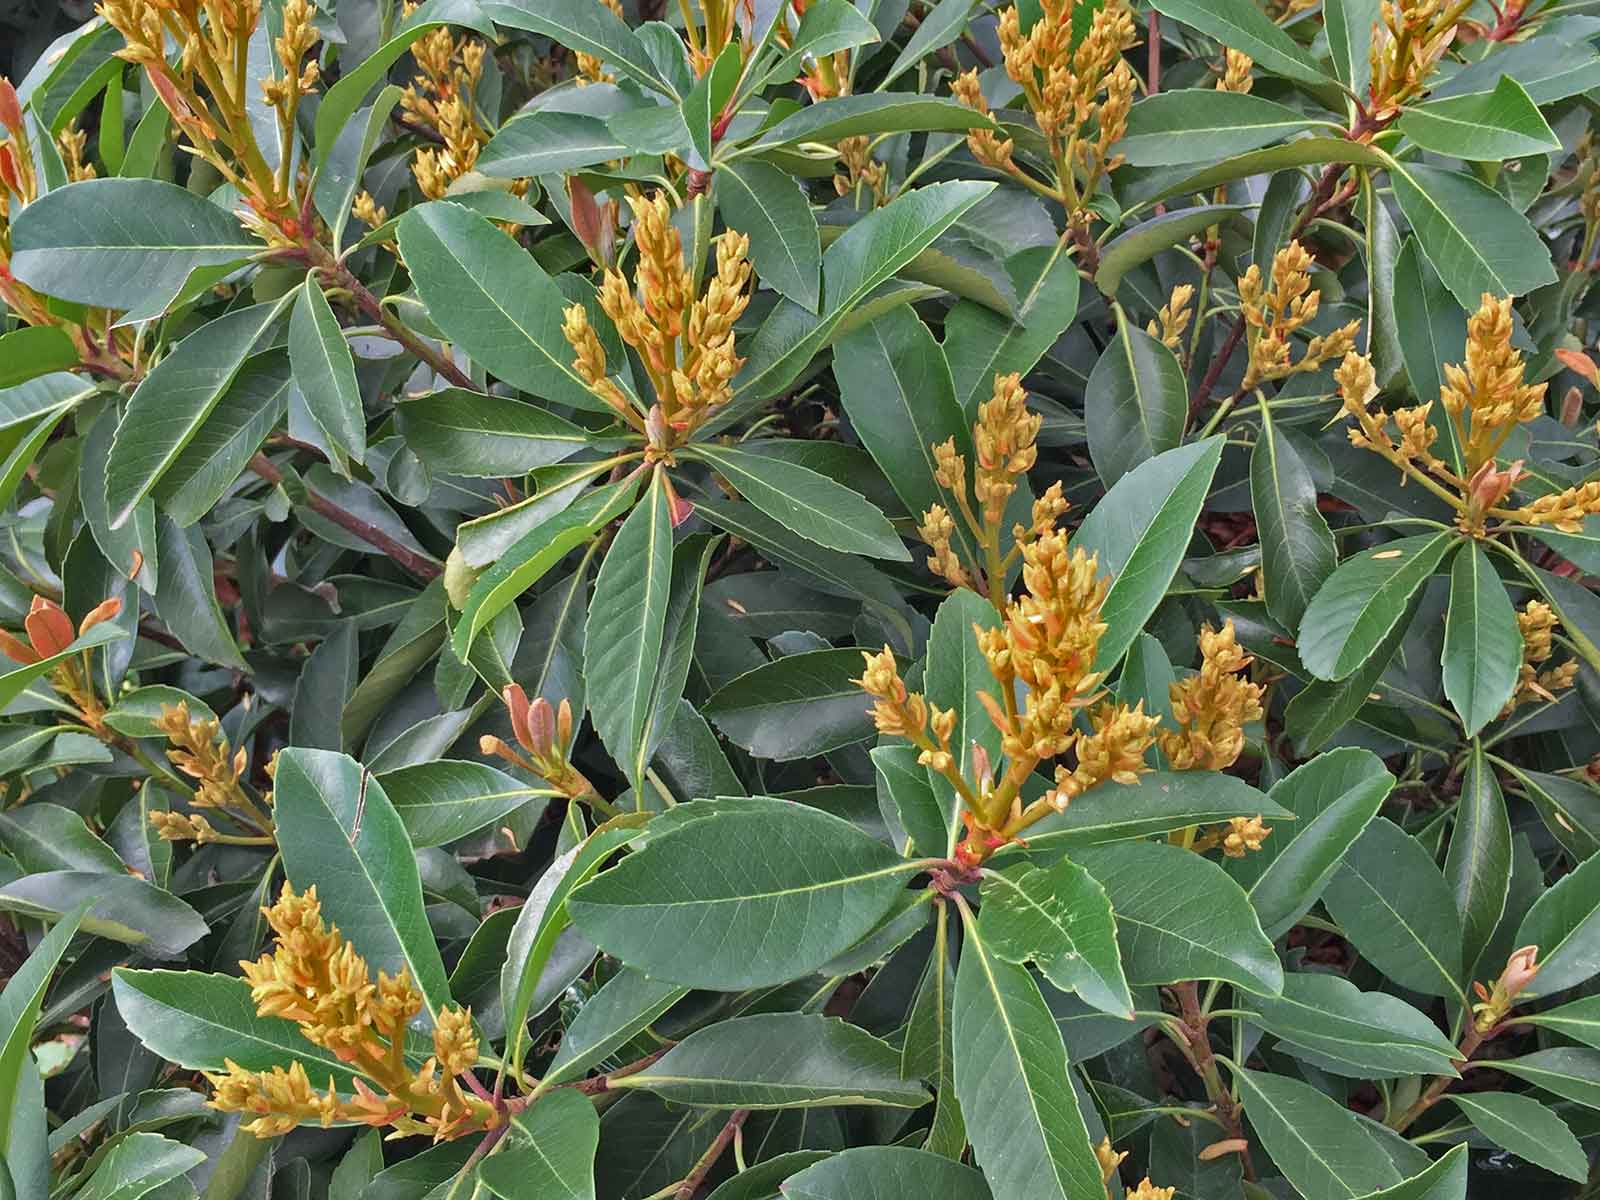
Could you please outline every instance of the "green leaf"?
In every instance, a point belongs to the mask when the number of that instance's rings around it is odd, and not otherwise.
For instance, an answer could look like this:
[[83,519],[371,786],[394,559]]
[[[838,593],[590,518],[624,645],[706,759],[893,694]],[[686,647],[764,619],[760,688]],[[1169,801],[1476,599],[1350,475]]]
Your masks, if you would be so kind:
[[1399,985],[1430,995],[1461,998],[1461,927],[1452,892],[1430,855],[1417,840],[1383,817],[1373,819],[1345,856],[1343,863],[1324,893],[1324,902],[1358,952]]
[[651,713],[650,703],[664,639],[664,627],[672,570],[672,523],[665,472],[658,469],[652,476],[647,493],[621,527],[599,570],[586,628],[584,669],[588,705],[599,736],[635,788],[643,786],[645,742]]
[[670,1102],[719,1108],[777,1109],[846,1104],[873,1104],[915,1108],[927,1102],[929,1093],[918,1083],[901,1080],[899,1056],[893,1047],[841,1019],[797,1013],[771,1013],[728,1019],[698,1030],[646,1069],[613,1081],[613,1088],[640,1088],[652,1091]]
[[1462,547],[1452,562],[1450,596],[1441,658],[1444,693],[1461,718],[1466,736],[1474,736],[1503,710],[1516,688],[1522,661],[1522,640],[1514,609],[1505,588],[1483,550],[1475,542]]
[[1235,205],[1199,205],[1153,217],[1136,225],[1112,240],[1105,248],[1095,275],[1096,286],[1107,296],[1114,296],[1128,272],[1161,252],[1181,243],[1244,209]]
[[992,127],[992,120],[951,100],[908,94],[870,93],[835,97],[809,104],[768,128],[755,141],[741,148],[741,153],[756,153],[804,142],[836,143],[840,139],[854,136],[919,131],[958,131]]
[[291,748],[279,753],[274,780],[274,808],[278,843],[287,877],[300,891],[316,884],[326,919],[337,926],[374,969],[394,975],[404,968],[421,993],[430,1018],[450,999],[442,960],[426,917],[415,855],[403,824],[380,784],[350,757],[322,750]]
[[1286,975],[1282,997],[1249,996],[1242,1001],[1252,1020],[1273,1036],[1309,1052],[1338,1073],[1363,1078],[1385,1078],[1404,1074],[1457,1075],[1454,1060],[1459,1052],[1426,1015],[1399,998],[1376,992],[1364,992],[1339,975],[1293,973]]
[[1220,159],[1259,148],[1310,128],[1316,123],[1293,109],[1255,95],[1204,88],[1189,88],[1154,95],[1133,105],[1127,116],[1127,130],[1117,143],[1118,152],[1134,167],[1167,166]]
[[[943,349],[954,385],[957,406],[964,416],[958,439],[958,448],[970,438],[970,423],[976,416],[979,403],[990,395],[995,375],[1030,372],[1073,321],[1079,306],[1080,283],[1077,267],[1063,239],[1047,245],[1025,249],[1012,256],[1004,265],[1018,299],[1014,314],[1006,314],[973,300],[959,300],[945,316]],[[919,514],[926,508],[910,507]]]
[[901,1053],[900,1068],[902,1077],[928,1079],[935,1090],[935,1110],[923,1148],[958,1162],[968,1146],[965,1124],[955,1089],[953,1070],[953,1028],[955,972],[950,935],[951,915],[947,906],[936,909],[933,947],[909,1010]]
[[264,248],[246,235],[235,215],[182,187],[154,180],[109,178],[74,183],[47,193],[15,213],[11,226],[11,273],[31,288],[62,299],[118,310],[149,310],[153,300],[162,306],[179,292],[195,269],[233,264]]
[[567,458],[587,445],[585,430],[542,408],[519,400],[456,389],[447,389],[401,403],[395,409],[400,431],[411,449],[434,471],[480,478],[516,477]]
[[1600,1108],[1600,1050],[1564,1048],[1542,1050],[1513,1059],[1495,1060],[1496,1069],[1506,1072],[1554,1094],[1591,1108]]
[[1366,96],[1370,78],[1370,52],[1375,26],[1381,19],[1381,0],[1324,0],[1324,19],[1329,51],[1337,76],[1353,93]]
[[1294,820],[1295,815],[1235,776],[1197,771],[1171,773],[1159,772],[1140,773],[1135,784],[1104,783],[1075,798],[1064,812],[1048,814],[1028,830],[1027,845],[1039,850],[1085,847],[1150,837],[1194,825],[1226,820],[1235,816],[1260,816],[1269,822]]
[[1223,438],[1213,437],[1161,453],[1125,474],[1097,504],[1072,539],[1072,546],[1098,556],[1100,572],[1112,575],[1112,583],[1100,613],[1107,628],[1100,641],[1095,669],[1107,670],[1118,662],[1166,593],[1188,548],[1190,537],[1221,457]]
[[1268,797],[1294,812],[1298,819],[1291,825],[1274,827],[1267,860],[1248,893],[1268,937],[1282,937],[1318,901],[1346,853],[1381,808],[1395,781],[1379,759],[1366,750],[1338,749],[1310,760],[1274,785]]
[[216,597],[212,555],[202,530],[197,524],[181,529],[164,513],[158,513],[156,527],[160,569],[154,600],[156,612],[188,652],[208,661],[243,671],[248,669],[223,615]]
[[1374,690],[1397,653],[1421,604],[1424,593],[1420,588],[1406,611],[1374,653],[1352,674],[1335,683],[1316,681],[1297,694],[1285,709],[1285,726],[1299,754],[1306,757],[1319,749],[1362,709],[1375,694]]
[[225,1071],[228,1058],[251,1071],[263,1071],[300,1062],[315,1088],[325,1091],[330,1079],[343,1094],[353,1092],[350,1067],[331,1051],[305,1040],[294,1023],[272,1016],[258,1016],[248,983],[241,978],[207,972],[118,968],[112,975],[112,991],[119,1011],[129,1030],[153,1053],[188,1070]]
[[96,871],[52,871],[27,875],[0,888],[0,910],[47,922],[57,920],[93,900],[79,927],[84,932],[125,944],[155,958],[175,958],[208,932],[208,925],[192,907],[160,888],[132,875],[114,875]]
[[858,1200],[869,1195],[879,1200],[990,1200],[991,1193],[983,1175],[969,1167],[944,1157],[907,1146],[858,1146],[831,1155],[782,1181],[782,1193],[786,1200]]
[[[1517,946],[1538,945],[1540,971],[1526,990],[1528,995],[1549,995],[1583,983],[1600,971],[1600,861],[1600,856],[1587,858],[1539,897],[1522,921],[1517,934]],[[1501,964],[1485,964],[1486,968],[1497,969]]]
[[861,652],[853,649],[829,649],[787,655],[736,677],[712,695],[700,710],[729,739],[758,757],[786,761],[809,757],[872,737],[871,703],[855,681],[862,668]]
[[477,635],[577,546],[591,538],[603,525],[620,515],[632,501],[638,480],[630,479],[591,489],[564,510],[551,515],[522,536],[477,578],[469,593],[452,636],[452,648],[459,659],[465,660]]
[[93,539],[108,563],[131,570],[136,554],[144,557],[136,580],[146,593],[153,592],[159,582],[159,561],[154,502],[150,498],[137,505],[132,519],[118,529],[111,529],[111,515],[106,499],[106,468],[117,423],[116,410],[108,406],[85,431],[81,422],[78,427],[83,434],[79,464],[78,498]]
[[561,45],[597,57],[651,90],[673,95],[672,89],[660,76],[640,41],[623,21],[608,9],[571,0],[479,0],[483,10],[498,24],[531,31],[549,37]]
[[547,787],[526,784],[490,766],[476,762],[441,759],[382,772],[375,777],[384,790],[415,848],[443,845],[465,837],[493,823],[526,804],[531,799],[559,794]]
[[1225,46],[1249,55],[1259,67],[1292,80],[1317,86],[1333,82],[1312,61],[1309,55],[1289,35],[1272,23],[1263,11],[1248,0],[1161,0],[1155,7],[1160,13],[1215,38]]
[[1447,551],[1458,544],[1458,536],[1448,531],[1399,539],[1348,557],[1320,588],[1305,611],[1297,646],[1302,663],[1316,678],[1333,681],[1345,679],[1370,659],[1404,617],[1415,593],[1425,584]]
[[284,308],[287,299],[234,310],[185,337],[138,384],[118,426],[106,466],[106,499],[113,529],[120,527],[153,489],[213,411],[246,361]]
[[1475,311],[1483,293],[1518,296],[1557,280],[1549,252],[1527,219],[1496,192],[1468,176],[1410,163],[1403,165],[1391,162],[1390,173],[1396,199],[1415,233],[1421,250],[1463,309]]
[[1467,1145],[1457,1145],[1426,1169],[1399,1184],[1369,1194],[1360,1200],[1467,1200],[1468,1175],[1469,1169]]
[[1317,491],[1312,475],[1294,444],[1277,429],[1267,408],[1262,409],[1262,426],[1250,459],[1250,486],[1253,511],[1259,529],[1262,552],[1262,590],[1269,613],[1288,630],[1296,630],[1309,603],[1339,563],[1335,540],[1317,505]]
[[86,904],[65,914],[38,943],[7,981],[0,995],[0,1030],[4,1030],[4,1040],[0,1042],[0,1131],[11,1131],[16,1120],[24,1061],[30,1057],[33,1038],[48,985],[87,911]]
[[1501,76],[1492,92],[1452,96],[1405,109],[1398,123],[1398,130],[1423,149],[1462,159],[1494,162],[1560,150],[1560,143],[1524,88],[1510,75]]
[[[491,374],[534,396],[589,409],[597,404],[573,366],[573,352],[562,334],[563,312],[570,302],[529,253],[522,252],[485,218],[457,204],[437,203],[411,209],[398,225],[399,245],[433,323]],[[606,19],[616,19],[601,6]]]
[[1400,1183],[1401,1175],[1386,1154],[1380,1153],[1354,1113],[1309,1085],[1293,1078],[1238,1068],[1232,1073],[1244,1110],[1274,1164],[1306,1200],[1350,1200]]
[[288,347],[292,368],[311,415],[335,447],[358,463],[364,462],[366,447],[365,416],[351,352],[329,303],[311,274],[296,294],[290,320]]
[[887,912],[915,867],[900,860],[890,847],[826,812],[777,800],[767,800],[712,814],[667,833],[578,889],[568,903],[575,924],[589,939],[630,966],[662,980],[713,990],[732,990],[776,984],[802,976],[863,938]]
[[1581,1183],[1587,1181],[1589,1170],[1588,1157],[1569,1127],[1558,1115],[1533,1097],[1518,1093],[1496,1092],[1479,1092],[1471,1094],[1451,1093],[1447,1096],[1486,1138],[1527,1161]]
[[78,365],[79,354],[69,335],[62,329],[55,326],[30,326],[17,329],[0,337],[0,387],[8,389],[53,372],[61,372]]
[[550,1086],[578,1078],[589,1068],[599,1063],[652,1024],[689,991],[683,986],[658,980],[629,968],[622,968],[587,1001],[564,1031],[557,1053],[544,1073],[541,1083]]
[[560,1089],[543,1096],[531,1108],[512,1118],[512,1129],[527,1139],[528,1145],[514,1145],[506,1151],[486,1158],[478,1168],[478,1177],[491,1194],[509,1200],[534,1195],[551,1200],[595,1200],[594,1163],[600,1137],[600,1122],[593,1103],[587,1096],[570,1089]]
[[696,166],[710,165],[713,152],[713,127],[732,95],[742,73],[743,61],[741,49],[730,45],[724,47],[707,69],[698,78],[685,97],[681,108],[683,121],[688,131],[691,144],[698,159]]
[[207,1155],[200,1150],[152,1133],[129,1133],[114,1145],[95,1171],[93,1177],[75,1194],[82,1200],[138,1200],[146,1196],[157,1196],[165,1200],[168,1193],[161,1186],[207,1160]]
[[92,833],[80,814],[62,806],[46,802],[32,802],[0,814],[0,843],[26,872],[65,871],[82,871],[124,874],[127,867],[111,847]]
[[1549,1010],[1531,1014],[1518,1013],[1517,1021],[1547,1028],[1590,1047],[1600,1048],[1600,996],[1587,996]]
[[1023,863],[1003,871],[985,872],[979,928],[983,941],[994,955],[1014,963],[1036,962],[1042,974],[1059,990],[1077,993],[1088,1005],[1128,1020],[1133,1017],[1133,1002],[1119,957],[1116,920],[1104,889],[1086,870],[1065,858],[1045,870]]
[[[1425,402],[1437,398],[1442,384],[1441,363],[1460,363],[1465,357],[1465,314],[1420,251],[1416,237],[1407,237],[1395,264],[1393,286],[1397,339],[1413,394]],[[1436,451],[1459,471],[1460,453],[1455,444],[1452,424],[1443,413],[1430,412],[1430,419],[1441,432]]]
[[685,456],[702,461],[726,478],[741,496],[791,531],[828,548],[844,552],[897,561],[909,561],[911,556],[881,511],[861,495],[800,464],[705,442],[682,451]]
[[601,118],[581,113],[535,110],[515,115],[504,123],[484,147],[474,165],[476,170],[492,178],[524,178],[571,171],[626,157],[627,149],[609,130]]
[[1068,1061],[1062,1037],[1037,985],[1026,969],[999,958],[969,919],[957,974],[954,1008],[955,1086],[967,1123],[974,1156],[997,1200],[1081,1200],[1101,1191],[1099,1169],[1068,1072]]
[[1444,872],[1454,894],[1463,929],[1463,963],[1471,976],[1505,909],[1512,866],[1511,830],[1505,801],[1493,770],[1487,763],[1481,746],[1474,740],[1468,759],[1454,818]]
[[[791,302],[780,304],[749,342],[748,362],[735,380],[735,400],[702,429],[709,434],[752,411],[756,404],[788,387],[838,331],[841,324],[878,286],[894,276],[964,214],[992,191],[994,184],[971,181],[952,181],[925,186],[904,194],[855,223],[826,249],[823,258],[823,313],[819,319]],[[816,112],[839,100],[832,100],[806,107],[797,117]],[[871,96],[842,99],[871,100]]]
[[1073,857],[1100,883],[1112,902],[1127,980],[1134,984],[1163,984],[1195,979],[1221,979],[1247,991],[1275,995],[1283,986],[1283,972],[1271,943],[1266,938],[1244,892],[1215,863],[1175,846],[1144,842],[1127,842],[1077,851]]
[[1160,341],[1135,326],[1119,307],[1117,311],[1117,331],[1091,370],[1085,393],[1085,421],[1090,457],[1101,480],[1110,488],[1137,466],[1181,444],[1188,413],[1188,388],[1182,370],[1172,351]]
[[[898,307],[840,338],[834,348],[833,367],[840,398],[853,429],[910,513],[919,515],[946,500],[934,477],[935,467],[932,447],[950,438],[970,457],[970,435],[955,393],[952,377],[943,353],[928,328],[910,307]],[[961,546],[972,546],[962,526]]]
[[574,889],[592,877],[617,850],[637,836],[640,819],[627,823],[609,822],[555,860],[540,878],[519,910],[509,935],[499,981],[502,1008],[507,1032],[507,1060],[520,1070],[527,1048],[527,1021],[540,1014],[534,1007],[543,975],[555,951],[557,940],[571,923],[567,901]]
[[792,176],[765,162],[751,159],[732,162],[719,169],[715,176],[717,203],[727,227],[749,236],[751,258],[762,282],[809,311],[816,312],[820,298],[821,247],[816,216],[807,197]]

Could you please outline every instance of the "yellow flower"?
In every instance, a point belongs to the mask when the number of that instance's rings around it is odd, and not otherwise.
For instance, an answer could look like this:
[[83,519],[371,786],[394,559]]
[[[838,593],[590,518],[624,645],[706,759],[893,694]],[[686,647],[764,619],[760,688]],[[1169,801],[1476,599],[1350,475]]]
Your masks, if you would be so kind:
[[1314,260],[1298,241],[1292,241],[1273,256],[1270,285],[1264,278],[1259,265],[1253,263],[1239,281],[1239,296],[1246,325],[1249,363],[1243,383],[1245,389],[1319,368],[1323,363],[1352,351],[1360,320],[1353,320],[1330,334],[1310,337],[1299,359],[1294,361],[1290,342],[1294,334],[1318,315],[1321,293],[1312,288],[1310,270]]
[[1243,726],[1264,716],[1261,706],[1262,689],[1241,674],[1252,660],[1238,644],[1231,619],[1220,631],[1204,625],[1199,637],[1203,663],[1198,673],[1170,686],[1170,698],[1177,731],[1161,731],[1157,743],[1174,770],[1224,770],[1236,761],[1244,745]]

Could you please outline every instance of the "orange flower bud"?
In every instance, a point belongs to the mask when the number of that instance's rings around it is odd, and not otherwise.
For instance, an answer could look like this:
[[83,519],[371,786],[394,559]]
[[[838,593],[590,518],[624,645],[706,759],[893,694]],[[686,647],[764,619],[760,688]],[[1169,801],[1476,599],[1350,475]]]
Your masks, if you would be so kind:
[[20,100],[10,80],[0,75],[0,124],[13,134],[20,135],[23,131],[23,115]]

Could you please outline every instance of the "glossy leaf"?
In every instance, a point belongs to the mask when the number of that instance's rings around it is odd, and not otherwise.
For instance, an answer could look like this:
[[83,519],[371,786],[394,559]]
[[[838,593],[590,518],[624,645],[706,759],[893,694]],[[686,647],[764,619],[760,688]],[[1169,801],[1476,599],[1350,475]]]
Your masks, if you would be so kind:
[[1119,311],[1116,333],[1095,364],[1086,389],[1085,418],[1090,456],[1103,482],[1110,488],[1137,466],[1181,444],[1188,411],[1188,389],[1175,355],[1155,337],[1132,325],[1126,314]]
[[1471,737],[1502,712],[1515,690],[1522,661],[1522,640],[1509,596],[1484,551],[1475,544],[1463,546],[1452,561],[1450,595],[1442,656],[1444,692],[1463,721],[1464,732]]
[[1296,650],[1307,669],[1319,679],[1337,681],[1350,675],[1368,660],[1401,621],[1413,597],[1437,567],[1446,552],[1456,544],[1453,534],[1435,533],[1400,539],[1347,559],[1322,585],[1305,611]]

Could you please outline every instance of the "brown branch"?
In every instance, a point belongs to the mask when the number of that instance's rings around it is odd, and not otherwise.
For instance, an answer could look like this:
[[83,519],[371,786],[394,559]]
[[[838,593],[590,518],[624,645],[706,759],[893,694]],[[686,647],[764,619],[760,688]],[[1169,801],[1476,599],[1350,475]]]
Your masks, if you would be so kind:
[[629,1076],[645,1069],[664,1055],[672,1047],[668,1046],[606,1074],[578,1081],[568,1086],[586,1095],[595,1095],[611,1090],[611,1081]]
[[[330,501],[308,487],[306,491],[306,502],[309,508],[372,546],[410,573],[424,580],[431,580],[441,574],[441,569],[435,561],[403,545],[375,526]],[[258,453],[249,462],[249,469],[259,477],[274,485],[282,484],[283,474],[264,454]]]
[[739,1109],[734,1111],[716,1137],[675,1193],[675,1200],[692,1200],[723,1153],[732,1142],[750,1113],[750,1109]]
[[1244,1136],[1242,1112],[1227,1085],[1223,1083],[1217,1063],[1210,1046],[1208,1028],[1210,1018],[1200,1007],[1197,982],[1190,981],[1173,985],[1172,991],[1179,1001],[1181,1024],[1186,1040],[1177,1044],[1201,1079],[1228,1136],[1225,1140],[1245,1143],[1239,1151],[1246,1179],[1254,1181],[1256,1177],[1247,1140]]
[[[1402,1132],[1419,1117],[1435,1104],[1452,1084],[1458,1081],[1459,1076],[1440,1075],[1436,1077],[1430,1085],[1414,1103],[1393,1123],[1392,1128],[1397,1132]],[[1498,1030],[1491,1030],[1487,1035],[1479,1032],[1475,1023],[1469,1015],[1466,1031],[1459,1044],[1459,1052],[1455,1062],[1458,1071],[1467,1066],[1479,1047]]]
[[1191,423],[1204,407],[1225,366],[1244,334],[1246,324],[1245,317],[1241,314],[1218,352],[1213,358],[1205,376],[1190,403],[1188,419]]

